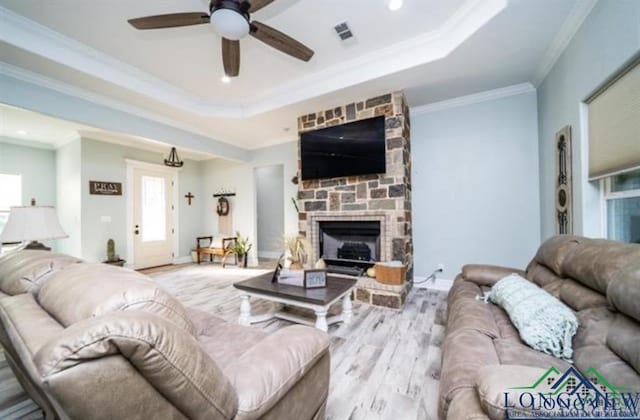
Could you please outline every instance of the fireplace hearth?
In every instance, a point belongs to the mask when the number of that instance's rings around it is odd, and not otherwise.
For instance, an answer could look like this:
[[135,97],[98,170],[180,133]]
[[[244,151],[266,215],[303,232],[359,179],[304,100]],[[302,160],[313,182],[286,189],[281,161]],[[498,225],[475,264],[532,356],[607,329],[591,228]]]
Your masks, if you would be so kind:
[[373,266],[375,262],[380,260],[380,221],[324,221],[319,223],[318,247],[319,253],[326,262],[330,272],[358,275],[368,268]]

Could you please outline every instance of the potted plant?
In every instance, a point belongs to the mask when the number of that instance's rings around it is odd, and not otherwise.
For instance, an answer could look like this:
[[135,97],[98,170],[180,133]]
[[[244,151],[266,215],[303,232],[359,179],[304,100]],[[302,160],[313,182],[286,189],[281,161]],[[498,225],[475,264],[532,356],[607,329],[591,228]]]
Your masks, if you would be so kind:
[[247,267],[248,258],[247,257],[252,247],[248,237],[243,238],[239,231],[236,231],[236,239],[233,245],[231,245],[231,251],[237,256],[238,260],[238,266],[245,268]]

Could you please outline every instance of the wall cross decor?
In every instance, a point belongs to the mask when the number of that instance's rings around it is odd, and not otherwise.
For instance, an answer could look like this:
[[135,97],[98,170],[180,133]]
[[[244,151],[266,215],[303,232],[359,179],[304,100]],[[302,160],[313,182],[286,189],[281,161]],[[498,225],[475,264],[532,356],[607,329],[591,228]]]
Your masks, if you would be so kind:
[[188,199],[188,205],[190,206],[192,203],[192,199],[196,197],[190,192],[184,197]]

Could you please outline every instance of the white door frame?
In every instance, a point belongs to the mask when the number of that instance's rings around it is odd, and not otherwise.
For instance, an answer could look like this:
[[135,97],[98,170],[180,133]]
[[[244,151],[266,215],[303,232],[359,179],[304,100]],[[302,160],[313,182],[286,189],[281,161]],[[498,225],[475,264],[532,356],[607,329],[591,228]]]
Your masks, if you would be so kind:
[[162,172],[172,176],[173,188],[172,200],[173,212],[173,244],[172,248],[174,265],[179,257],[179,185],[178,181],[180,168],[172,168],[167,166],[129,159],[125,159],[126,165],[126,187],[125,191],[126,199],[126,262],[126,267],[134,268],[134,246],[133,233],[134,222],[133,217],[134,201],[133,192],[134,174],[134,169],[144,169]]

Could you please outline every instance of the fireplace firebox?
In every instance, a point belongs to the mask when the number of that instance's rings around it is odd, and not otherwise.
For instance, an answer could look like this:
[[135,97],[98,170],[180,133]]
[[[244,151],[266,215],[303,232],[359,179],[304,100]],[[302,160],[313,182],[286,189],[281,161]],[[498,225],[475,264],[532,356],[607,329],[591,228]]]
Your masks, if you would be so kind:
[[320,221],[319,225],[318,246],[319,253],[325,261],[329,272],[355,275],[359,275],[380,259],[380,221]]

